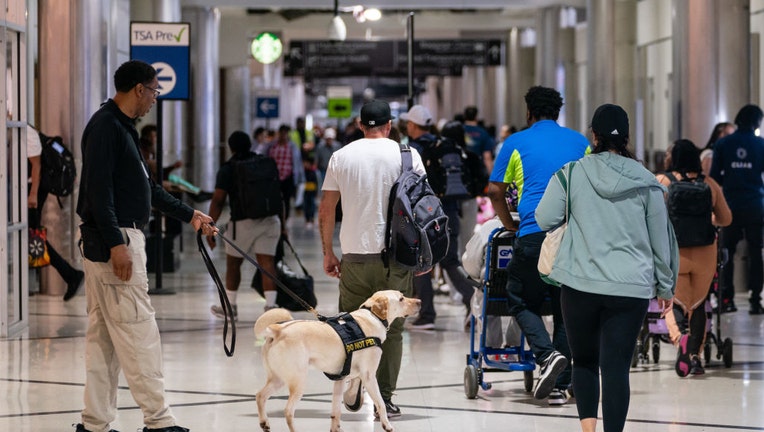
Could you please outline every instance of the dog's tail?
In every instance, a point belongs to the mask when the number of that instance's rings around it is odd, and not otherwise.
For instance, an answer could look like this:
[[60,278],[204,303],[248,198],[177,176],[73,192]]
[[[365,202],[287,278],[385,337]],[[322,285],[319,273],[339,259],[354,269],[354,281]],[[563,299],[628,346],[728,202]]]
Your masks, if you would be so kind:
[[272,337],[268,331],[269,326],[277,323],[294,320],[293,318],[288,310],[281,308],[274,309],[271,309],[262,314],[256,321],[254,327],[254,332],[256,337],[259,338]]

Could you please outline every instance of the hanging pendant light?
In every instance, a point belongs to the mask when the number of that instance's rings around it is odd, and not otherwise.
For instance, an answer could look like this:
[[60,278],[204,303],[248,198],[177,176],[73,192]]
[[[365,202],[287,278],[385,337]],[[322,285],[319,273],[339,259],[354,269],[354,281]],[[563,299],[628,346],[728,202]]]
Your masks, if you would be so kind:
[[339,0],[334,0],[334,15],[330,23],[328,36],[329,40],[334,41],[345,41],[347,34],[347,30],[346,26],[344,22],[339,15],[339,6],[338,4]]

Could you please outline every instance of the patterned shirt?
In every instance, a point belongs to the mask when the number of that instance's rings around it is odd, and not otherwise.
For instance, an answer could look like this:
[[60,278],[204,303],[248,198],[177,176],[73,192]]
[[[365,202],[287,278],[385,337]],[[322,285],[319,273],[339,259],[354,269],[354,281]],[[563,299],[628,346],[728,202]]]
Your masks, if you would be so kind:
[[269,156],[272,157],[276,162],[279,173],[279,180],[283,181],[292,175],[292,150],[290,147],[291,143],[288,142],[284,144],[277,143],[270,147]]

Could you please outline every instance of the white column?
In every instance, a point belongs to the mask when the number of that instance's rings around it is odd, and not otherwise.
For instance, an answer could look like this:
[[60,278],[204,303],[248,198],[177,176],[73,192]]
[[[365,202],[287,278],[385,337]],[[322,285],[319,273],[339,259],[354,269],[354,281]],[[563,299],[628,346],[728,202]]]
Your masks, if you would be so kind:
[[689,139],[699,146],[704,144],[715,121],[718,103],[717,88],[719,78],[717,62],[714,58],[718,40],[716,30],[719,24],[716,15],[715,0],[674,0],[673,45],[673,60],[672,83],[673,99],[672,103],[673,125],[672,139],[684,138]]
[[190,23],[191,33],[191,49],[192,81],[190,111],[186,121],[190,128],[190,145],[184,161],[188,161],[187,172],[191,182],[205,190],[214,189],[215,176],[219,166],[219,151],[221,143],[219,118],[220,112],[219,90],[220,92],[218,60],[220,12],[215,8],[205,7],[190,7],[182,9],[183,20]]
[[[183,150],[188,139],[186,129],[183,124],[183,120],[186,115],[188,101],[163,101],[163,111],[162,140],[163,154],[162,156],[164,165],[169,165],[175,161],[184,159]],[[152,2],[153,10],[153,20],[160,22],[181,22],[181,9],[180,0],[156,0]],[[187,167],[184,165],[177,174],[184,178],[189,175],[186,171]],[[192,36],[195,29],[191,28]]]
[[615,74],[616,69],[615,46],[615,17],[613,0],[587,0],[587,38],[588,66],[587,70],[588,104],[592,112],[598,106],[604,103],[615,103]]

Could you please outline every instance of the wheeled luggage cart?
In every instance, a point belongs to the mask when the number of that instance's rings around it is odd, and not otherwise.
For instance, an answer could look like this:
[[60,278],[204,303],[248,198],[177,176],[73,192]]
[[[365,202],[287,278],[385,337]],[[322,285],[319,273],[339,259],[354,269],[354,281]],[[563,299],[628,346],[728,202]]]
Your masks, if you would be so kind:
[[524,389],[529,392],[533,390],[535,362],[532,352],[525,349],[525,337],[521,333],[519,345],[502,348],[486,347],[487,320],[488,316],[509,316],[506,291],[507,273],[506,268],[513,255],[513,243],[515,235],[501,227],[491,232],[486,249],[484,282],[475,286],[482,288],[483,296],[482,310],[480,316],[470,316],[470,350],[466,357],[466,366],[464,372],[464,394],[470,399],[476,398],[479,388],[489,390],[492,384],[484,379],[484,372],[522,371],[524,375]]

